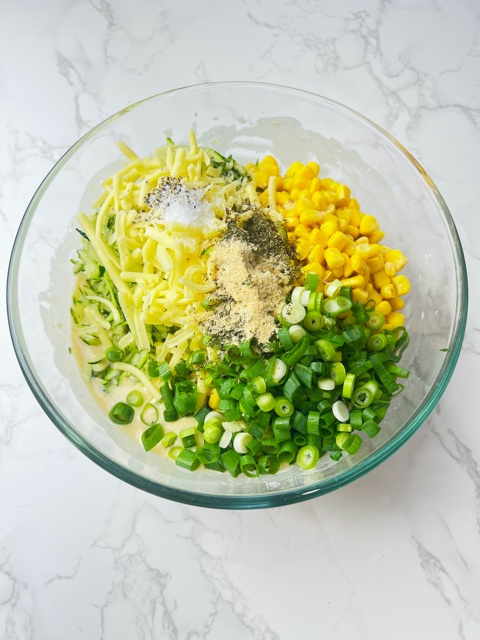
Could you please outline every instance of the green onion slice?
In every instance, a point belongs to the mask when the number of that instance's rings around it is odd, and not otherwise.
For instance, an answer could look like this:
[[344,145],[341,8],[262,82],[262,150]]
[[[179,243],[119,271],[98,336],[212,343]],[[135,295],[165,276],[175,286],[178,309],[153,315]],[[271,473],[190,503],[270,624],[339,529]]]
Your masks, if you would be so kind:
[[123,402],[118,402],[110,409],[109,416],[112,421],[113,422],[119,425],[125,425],[131,423],[134,417],[134,411],[133,407]]
[[299,449],[297,456],[296,462],[301,469],[306,470],[311,469],[315,467],[318,461],[319,457],[319,452],[318,448],[312,445],[307,445]]

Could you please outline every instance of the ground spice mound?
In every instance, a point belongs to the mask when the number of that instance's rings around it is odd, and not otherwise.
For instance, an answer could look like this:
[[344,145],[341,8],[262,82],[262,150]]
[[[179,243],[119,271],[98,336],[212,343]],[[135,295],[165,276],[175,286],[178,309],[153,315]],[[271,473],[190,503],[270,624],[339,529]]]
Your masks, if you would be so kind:
[[214,245],[211,255],[214,290],[210,297],[213,304],[213,314],[201,326],[202,331],[224,347],[228,344],[238,344],[249,339],[261,352],[275,336],[278,331],[277,317],[284,305],[286,296],[290,292],[296,276],[290,245],[280,222],[271,218],[264,210],[248,203],[226,212],[227,231],[221,240]]

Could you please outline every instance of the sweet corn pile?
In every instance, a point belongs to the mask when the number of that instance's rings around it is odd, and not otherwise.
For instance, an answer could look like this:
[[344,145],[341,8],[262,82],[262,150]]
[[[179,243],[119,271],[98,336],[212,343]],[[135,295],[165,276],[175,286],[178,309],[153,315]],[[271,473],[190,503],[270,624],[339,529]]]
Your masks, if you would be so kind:
[[301,163],[293,162],[282,177],[276,158],[267,155],[258,165],[248,164],[246,168],[256,185],[262,205],[273,207],[284,216],[290,242],[295,245],[297,258],[302,264],[302,273],[314,272],[320,277],[319,291],[323,291],[324,284],[339,278],[343,286],[351,286],[353,299],[364,304],[373,299],[377,311],[384,315],[386,322],[383,328],[391,330],[404,324],[404,315],[401,311],[405,303],[402,297],[410,291],[409,278],[399,273],[407,263],[407,257],[400,251],[381,244],[384,234],[376,218],[361,211],[358,201],[351,197],[350,188],[329,178],[319,178],[320,168],[316,162]]

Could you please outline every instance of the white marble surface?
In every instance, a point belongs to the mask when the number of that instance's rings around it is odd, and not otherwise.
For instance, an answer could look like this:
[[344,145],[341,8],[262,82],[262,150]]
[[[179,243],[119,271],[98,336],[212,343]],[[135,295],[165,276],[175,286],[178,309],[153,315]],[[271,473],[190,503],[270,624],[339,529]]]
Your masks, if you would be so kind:
[[463,241],[471,285],[470,317],[462,354],[450,384],[432,417],[394,457],[359,481],[325,497],[294,506],[255,512],[223,512],[183,506],[150,496],[119,482],[85,458],[50,424],[31,395],[17,365],[7,331],[4,294],[1,299],[0,434],[0,638],[7,640],[133,640],[162,639],[217,640],[322,638],[340,640],[428,638],[478,640],[480,636],[480,439],[477,401],[480,365],[480,271],[479,234],[480,172],[480,6],[477,0],[370,0],[320,1],[122,0],[20,0],[0,5],[0,106],[3,125],[0,136],[0,261],[3,286],[13,237],[35,188],[61,154],[86,130],[125,105],[162,90],[199,82],[235,79],[262,80],[304,88],[346,103],[390,130],[428,170],[448,203]]

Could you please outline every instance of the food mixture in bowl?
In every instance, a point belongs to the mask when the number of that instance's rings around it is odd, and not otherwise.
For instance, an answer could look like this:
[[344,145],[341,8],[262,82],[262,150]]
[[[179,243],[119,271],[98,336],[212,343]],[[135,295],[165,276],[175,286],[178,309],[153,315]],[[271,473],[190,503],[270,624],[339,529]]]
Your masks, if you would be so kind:
[[296,464],[303,469],[313,468],[324,455],[336,460],[359,451],[363,438],[375,438],[393,397],[404,389],[400,381],[409,375],[398,363],[409,341],[402,311],[410,283],[400,272],[408,260],[398,248],[389,248],[376,218],[363,212],[347,186],[321,176],[318,164],[293,162],[283,175],[274,157],[244,166],[212,149],[200,148],[192,132],[188,146],[176,145],[172,140],[146,158],[139,158],[127,145],[118,143],[128,162],[102,184],[103,190],[92,215],[78,214],[82,246],[73,262],[77,280],[72,307],[74,350],[89,386],[113,422],[142,442],[145,449],[169,456],[174,464],[192,471],[202,469],[252,477],[276,473],[285,465]]

